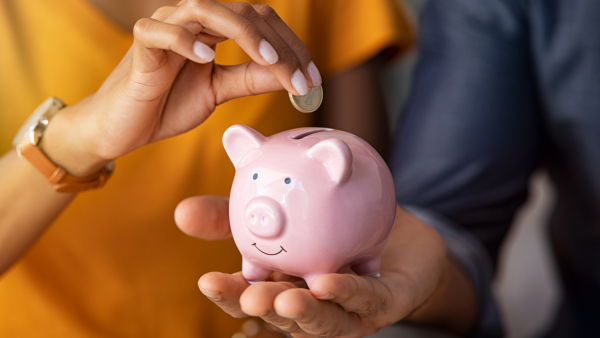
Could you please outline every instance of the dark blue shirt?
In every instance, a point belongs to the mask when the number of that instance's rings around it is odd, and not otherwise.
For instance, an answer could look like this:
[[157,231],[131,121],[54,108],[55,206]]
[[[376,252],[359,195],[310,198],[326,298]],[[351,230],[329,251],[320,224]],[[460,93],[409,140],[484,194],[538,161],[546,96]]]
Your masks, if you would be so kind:
[[392,161],[398,201],[432,223],[446,238],[450,253],[467,268],[480,296],[483,314],[476,336],[501,336],[501,332],[489,290],[491,274],[500,246],[516,212],[526,199],[528,181],[535,170],[542,168],[547,170],[556,188],[558,199],[549,227],[553,251],[564,286],[564,300],[550,337],[600,337],[600,0],[430,0],[421,15],[420,54],[410,101],[400,120]]

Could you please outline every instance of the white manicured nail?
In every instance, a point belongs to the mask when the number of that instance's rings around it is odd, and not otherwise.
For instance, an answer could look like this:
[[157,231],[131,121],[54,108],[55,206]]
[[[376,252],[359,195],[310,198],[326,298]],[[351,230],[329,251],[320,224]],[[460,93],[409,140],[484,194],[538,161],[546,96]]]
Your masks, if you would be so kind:
[[272,65],[273,64],[275,64],[278,60],[278,55],[270,43],[263,39],[260,43],[259,46],[259,52],[265,61]]
[[320,86],[322,83],[322,79],[319,71],[313,61],[311,61],[308,66],[307,69],[312,82],[314,86]]
[[291,82],[294,87],[300,96],[305,95],[309,92],[309,89],[307,81],[303,73],[298,69],[293,75],[291,79]]
[[198,41],[195,41],[193,47],[193,51],[195,55],[196,55],[203,60],[209,62],[213,60],[215,56],[215,51],[206,45]]

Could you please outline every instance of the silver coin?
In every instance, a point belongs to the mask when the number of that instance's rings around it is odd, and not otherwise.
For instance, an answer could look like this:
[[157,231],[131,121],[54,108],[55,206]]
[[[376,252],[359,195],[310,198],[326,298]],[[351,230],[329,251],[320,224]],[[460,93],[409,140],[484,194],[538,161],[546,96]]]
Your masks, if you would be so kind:
[[323,98],[323,91],[322,86],[319,86],[310,88],[308,94],[301,96],[295,96],[289,93],[289,97],[292,104],[295,108],[301,112],[308,113],[316,111],[320,106],[322,102]]

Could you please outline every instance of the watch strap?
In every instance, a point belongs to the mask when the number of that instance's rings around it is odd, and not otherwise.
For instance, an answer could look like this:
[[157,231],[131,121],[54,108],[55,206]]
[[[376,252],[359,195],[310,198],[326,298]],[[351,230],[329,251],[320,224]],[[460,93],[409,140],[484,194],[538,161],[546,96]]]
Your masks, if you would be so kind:
[[103,187],[113,171],[113,162],[110,163],[97,173],[84,177],[76,177],[69,174],[62,168],[51,162],[45,154],[35,145],[30,143],[23,144],[25,145],[20,145],[17,149],[19,155],[25,158],[39,171],[44,175],[49,183],[53,185],[55,191],[60,192],[80,192],[90,189],[94,189]]

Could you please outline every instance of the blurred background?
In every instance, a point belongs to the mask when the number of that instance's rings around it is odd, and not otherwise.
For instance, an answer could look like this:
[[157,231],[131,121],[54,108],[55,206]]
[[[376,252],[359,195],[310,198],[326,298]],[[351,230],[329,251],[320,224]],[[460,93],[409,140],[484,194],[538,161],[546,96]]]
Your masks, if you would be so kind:
[[[561,297],[559,281],[555,266],[552,260],[546,226],[555,198],[553,189],[545,172],[537,172],[530,183],[530,196],[517,215],[501,251],[499,266],[494,285],[494,291],[502,315],[507,337],[514,338],[536,337],[541,334],[553,319]],[[410,85],[413,69],[418,56],[418,44],[411,52],[397,59],[382,73],[381,78],[392,128],[394,128],[410,90]],[[410,14],[412,22],[418,30],[418,14],[426,0],[398,0],[399,4]]]
[[[508,338],[525,338],[538,336],[552,322],[562,295],[555,266],[551,258],[549,242],[546,227],[548,217],[555,200],[553,188],[545,172],[537,172],[531,182],[529,199],[519,211],[502,249],[494,286],[494,290],[503,319]],[[381,76],[391,128],[395,127],[410,91],[413,70],[418,56],[418,44],[411,51],[398,58],[383,71]],[[397,0],[409,15],[416,32],[418,32],[418,15],[426,0]],[[170,221],[174,206],[164,205],[169,211],[165,213]],[[200,297],[207,302],[197,291],[196,286],[192,284],[190,293]],[[125,36],[122,43],[128,48],[129,36]],[[190,271],[190,280],[196,279],[196,271]],[[189,246],[196,248],[196,242],[190,239]],[[154,146],[171,150],[165,142],[164,145]],[[206,252],[217,252],[206,245]],[[228,193],[230,187],[224,187],[224,194]],[[91,87],[97,82],[89,81]],[[102,78],[102,74],[95,77]],[[286,106],[291,107],[286,101]]]

